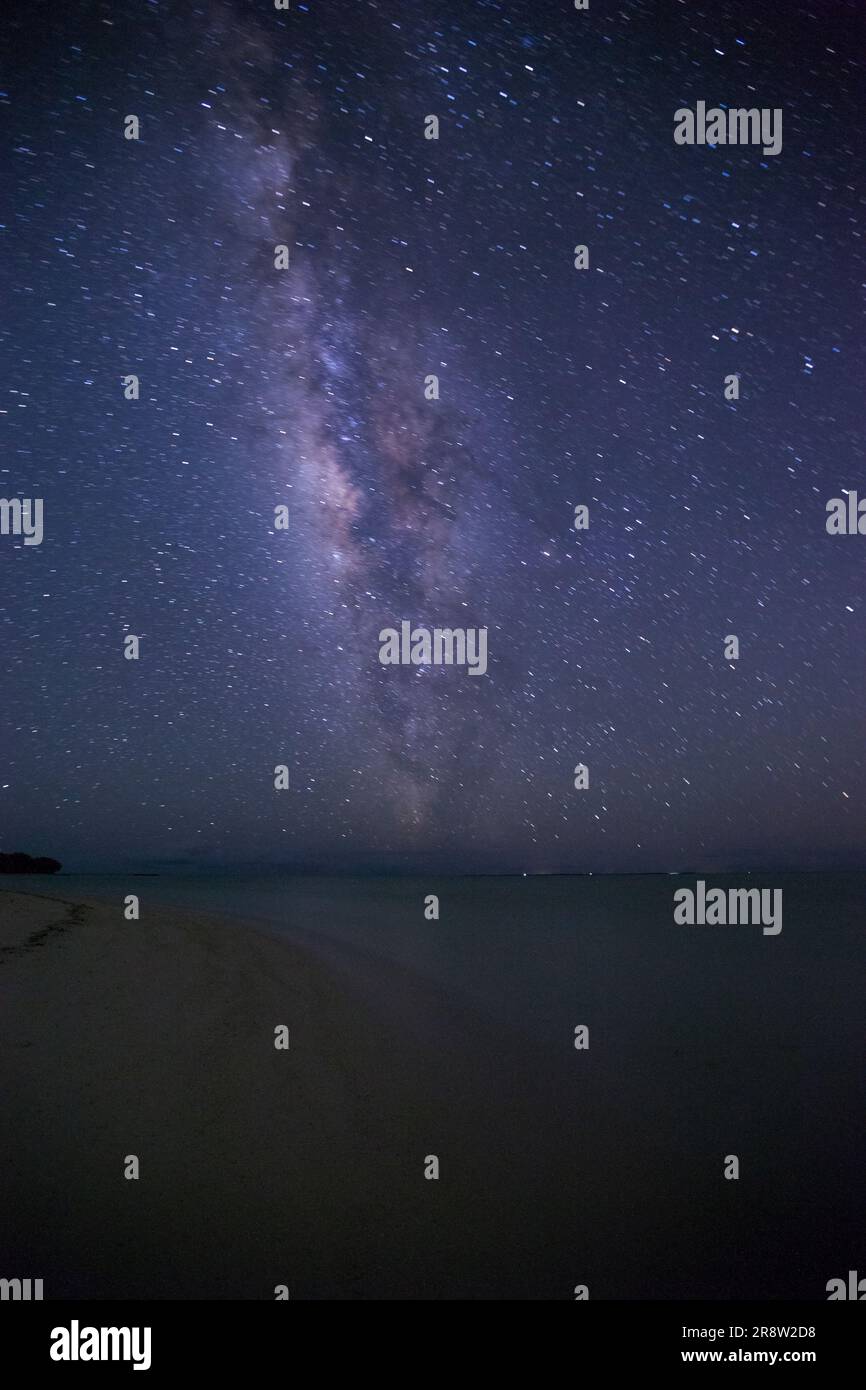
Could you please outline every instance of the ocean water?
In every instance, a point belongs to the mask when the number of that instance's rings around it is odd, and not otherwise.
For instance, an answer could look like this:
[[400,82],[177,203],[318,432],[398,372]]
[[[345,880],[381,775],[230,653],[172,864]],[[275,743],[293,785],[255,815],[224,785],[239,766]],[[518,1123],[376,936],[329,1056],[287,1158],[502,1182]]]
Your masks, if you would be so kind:
[[[791,1086],[804,1076],[790,1067],[813,1068],[832,1050],[841,1068],[866,1060],[861,1034],[862,981],[866,976],[866,875],[795,875],[731,879],[719,875],[707,881],[714,885],[783,887],[783,924],[778,936],[764,935],[759,925],[679,927],[673,920],[673,891],[695,880],[672,876],[494,877],[440,879],[289,876],[151,877],[130,878],[61,876],[43,882],[48,892],[118,901],[131,890],[140,894],[143,928],[159,907],[221,914],[237,921],[239,932],[253,927],[291,941],[327,967],[339,987],[423,1037],[425,1017],[406,1016],[400,978],[427,985],[546,1056],[559,1054],[579,1024],[594,1024],[601,1064],[620,1068],[620,1088],[629,1086],[637,1059],[653,1054],[660,1069],[678,1050],[718,1067],[720,1078],[739,1074],[758,1107],[761,1072],[786,1055]],[[426,920],[424,903],[430,893],[439,896],[439,921]]]
[[[56,895],[121,902],[128,892],[139,894],[143,921],[160,907],[217,914],[291,940],[338,970],[359,971],[363,962],[372,988],[377,964],[411,971],[493,1013],[513,1017],[545,1034],[560,1027],[557,1007],[613,1001],[663,1030],[666,1019],[689,1018],[697,1009],[706,1024],[736,1001],[741,1032],[752,1009],[763,1018],[774,1011],[780,1031],[795,1026],[802,1009],[813,1014],[823,992],[844,992],[851,970],[866,962],[866,874],[707,875],[707,886],[783,888],[783,924],[778,936],[764,935],[760,925],[678,926],[673,921],[673,893],[681,886],[695,886],[695,877],[664,875],[598,876],[360,877],[228,874],[200,876],[63,875],[5,881]],[[427,920],[424,904],[431,893],[439,898],[439,920]],[[852,979],[851,1015],[859,1013],[856,984]]]

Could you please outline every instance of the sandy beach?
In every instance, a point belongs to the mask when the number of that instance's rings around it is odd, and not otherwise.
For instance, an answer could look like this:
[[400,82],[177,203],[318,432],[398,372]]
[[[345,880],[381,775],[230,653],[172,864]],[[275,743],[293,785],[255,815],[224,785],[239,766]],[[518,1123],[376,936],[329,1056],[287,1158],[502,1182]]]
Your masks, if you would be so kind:
[[[5,1263],[55,1271],[45,1297],[273,1297],[273,1287],[286,1282],[293,1297],[331,1291],[338,1296],[359,1296],[377,1262],[376,1243],[388,1239],[390,1201],[411,1187],[435,1204],[435,1185],[422,1181],[421,1167],[429,1142],[407,1044],[374,1027],[335,990],[322,969],[284,943],[209,917],[177,919],[163,910],[155,921],[132,923],[100,904],[75,902],[51,895],[2,894],[1,958],[5,1114],[15,1121],[3,1131]],[[367,1104],[369,1080],[387,1068],[393,1111]],[[141,1180],[127,1182],[122,1172],[129,1153],[140,1158]],[[359,1179],[375,1151],[381,1180],[373,1186]],[[290,1050],[274,1049],[274,1027],[290,1027]],[[367,1257],[363,1266],[350,1256],[353,1246]]]
[[[465,1258],[460,1241],[473,1245],[472,1212],[489,1239],[491,1220],[479,1161],[465,1163],[475,1128],[464,1134],[467,1081],[456,1068],[445,1091],[413,1038],[367,1010],[311,957],[288,944],[211,916],[176,916],[163,908],[155,919],[133,924],[103,904],[74,901],[48,891],[38,895],[2,894],[0,937],[4,1114],[15,1118],[0,1140],[5,1178],[1,1241],[7,1266],[46,1270],[46,1297],[273,1298],[276,1284],[287,1283],[292,1297],[439,1296],[448,1288],[448,1264]],[[445,1149],[450,1197],[471,1220],[440,1228],[441,1185],[423,1178],[425,1155]],[[404,976],[399,984],[403,1006],[450,1026],[447,1002]],[[123,1178],[125,1157],[134,1153],[141,1163],[138,1182]],[[290,1027],[289,1052],[274,1049],[274,1027]]]
[[[282,938],[216,915],[150,907],[139,922],[125,922],[121,908],[75,896],[73,880],[31,880],[34,890],[0,892],[0,1045],[4,1122],[0,1136],[2,1274],[45,1279],[45,1298],[271,1298],[280,1283],[296,1298],[569,1298],[580,1281],[597,1297],[821,1298],[825,1280],[856,1265],[864,1208],[854,1177],[863,1136],[856,998],[862,954],[858,881],[839,887],[837,919],[820,942],[812,929],[822,902],[817,878],[804,876],[798,902],[789,884],[785,930],[775,941],[757,934],[687,936],[668,929],[671,880],[455,883],[449,890],[450,925],[439,924],[434,963],[382,955],[363,936],[315,950],[314,915],[398,922],[408,894],[417,923],[421,890],[395,882],[359,887],[331,880],[299,885],[304,928]],[[569,1039],[578,1022],[592,1025],[591,1049],[578,1054]],[[723,1181],[723,1157],[741,1154],[742,1180]],[[809,963],[820,952],[826,984],[812,990]],[[290,1027],[290,1050],[274,1049],[274,1028]],[[125,1158],[135,1154],[141,1166],[137,1182],[124,1178]],[[423,1177],[429,1154],[441,1160],[440,1180]],[[566,912],[584,927],[560,931]],[[831,1119],[851,1115],[845,1136]],[[738,1277],[748,1258],[748,1288]]]

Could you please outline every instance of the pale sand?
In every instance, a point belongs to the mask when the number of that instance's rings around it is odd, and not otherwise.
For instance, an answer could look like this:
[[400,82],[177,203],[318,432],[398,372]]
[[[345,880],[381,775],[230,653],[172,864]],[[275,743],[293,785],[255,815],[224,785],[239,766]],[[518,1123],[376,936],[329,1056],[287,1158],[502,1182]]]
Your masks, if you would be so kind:
[[[306,1229],[304,1214],[297,1212],[292,1177],[299,1154],[315,1141],[327,1153],[327,1134],[312,1132],[324,1119],[318,1076],[329,1065],[328,1089],[335,1105],[343,1104],[339,1050],[333,1042],[333,1001],[314,968],[302,967],[289,946],[204,916],[177,922],[167,911],[134,924],[102,905],[73,903],[49,893],[38,898],[3,894],[0,918],[0,1040],[7,1063],[5,1113],[16,1121],[3,1140],[6,1206],[11,1185],[19,1231],[31,1233],[34,1265],[67,1273],[70,1293],[97,1296],[118,1293],[129,1272],[129,1296],[220,1296],[218,1264],[225,1259],[225,1293],[242,1294],[245,1231],[233,1219],[241,1207],[247,1222],[281,1231]],[[292,1280],[292,1245],[279,1260],[275,1238],[273,1282]],[[263,1165],[268,1183],[251,1192],[250,1161],[261,1171],[263,1146],[274,1160]],[[288,1024],[295,1051],[276,1052],[272,1029]],[[140,1157],[140,1182],[122,1178],[125,1154]],[[191,1234],[204,1246],[198,1253],[187,1250]],[[219,1230],[231,1235],[226,1249]]]
[[[47,1297],[271,1298],[281,1282],[300,1298],[431,1297],[466,1296],[460,1270],[476,1268],[476,1297],[495,1287],[502,1256],[523,1267],[522,1253],[502,1247],[503,1203],[488,1179],[500,1105],[489,1100],[483,1024],[465,1019],[425,981],[375,966],[379,982],[445,1041],[434,1065],[411,1028],[379,1017],[325,967],[290,944],[211,916],[178,916],[161,908],[136,924],[103,904],[70,901],[46,880],[44,894],[0,893],[0,1037],[4,1121],[0,1138],[2,1276],[43,1277]],[[544,1214],[531,1190],[516,1199],[543,1240]],[[424,1157],[441,1154],[448,1185],[424,1180]],[[542,1119],[524,1115],[522,1147],[531,1149]],[[290,1051],[274,1050],[274,1026],[290,1026]],[[140,1180],[123,1178],[124,1158],[133,1153],[140,1159]],[[463,1065],[453,1049],[482,1057],[480,1077]],[[506,1083],[519,1085],[516,1061]]]

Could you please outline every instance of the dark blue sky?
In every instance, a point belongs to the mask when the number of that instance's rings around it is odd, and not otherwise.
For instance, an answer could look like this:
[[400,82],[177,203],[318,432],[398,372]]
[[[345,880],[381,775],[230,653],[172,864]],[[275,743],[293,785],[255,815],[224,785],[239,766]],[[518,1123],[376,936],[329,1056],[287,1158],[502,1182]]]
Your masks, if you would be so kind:
[[[617,4],[431,2],[188,5],[113,2],[53,8],[49,27],[32,7],[12,6],[3,127],[0,496],[44,498],[43,545],[1,535],[3,697],[0,730],[0,849],[57,855],[69,867],[278,863],[319,867],[595,871],[741,867],[864,867],[864,537],[828,537],[824,506],[848,488],[864,493],[864,19],[851,3]],[[489,673],[379,666],[377,633],[400,622],[488,628]],[[698,103],[783,109],[784,149],[676,146],[673,112]],[[140,375],[141,399],[123,400],[124,374]],[[273,532],[274,506],[290,506],[289,533]],[[590,530],[572,530],[575,504],[590,505]],[[141,637],[140,661],[123,660],[125,634]],[[141,140],[123,140],[125,115],[140,116]],[[291,789],[274,792],[273,768],[289,765]],[[741,400],[723,399],[727,374],[740,374]],[[290,246],[291,269],[274,270],[275,244]],[[441,400],[424,400],[426,374],[439,375]],[[726,634],[740,637],[740,661],[724,660]],[[574,270],[573,247],[586,243],[592,267]],[[439,115],[440,140],[424,140],[426,115]],[[590,769],[589,790],[572,786],[577,762]]]

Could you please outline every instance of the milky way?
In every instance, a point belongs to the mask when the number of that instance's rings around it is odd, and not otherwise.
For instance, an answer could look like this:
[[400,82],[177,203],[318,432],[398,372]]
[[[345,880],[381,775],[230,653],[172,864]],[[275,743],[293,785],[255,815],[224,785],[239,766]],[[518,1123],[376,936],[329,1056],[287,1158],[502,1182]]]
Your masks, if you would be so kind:
[[[825,502],[863,483],[863,22],[855,3],[686,6],[627,0],[615,7],[439,0],[432,4],[175,4],[60,8],[47,34],[13,6],[11,32],[20,60],[2,96],[9,138],[4,202],[2,494],[45,498],[45,542],[36,548],[2,536],[4,681],[2,847],[56,855],[70,865],[273,863],[524,871],[863,865],[863,537],[828,538]],[[446,667],[381,667],[377,633],[401,622],[489,629],[490,667],[483,680]],[[673,141],[674,111],[701,101],[784,110],[784,148],[773,158],[752,147],[682,147]],[[141,400],[123,400],[123,374],[140,375]],[[140,662],[122,660],[128,632],[141,636]],[[273,768],[290,767],[290,791],[274,793]],[[126,114],[140,116],[140,141],[122,139]],[[741,375],[741,400],[724,400],[727,374]],[[590,506],[590,530],[572,528],[576,504]],[[741,660],[724,660],[726,634],[739,635]],[[589,246],[591,270],[574,270],[575,245]],[[289,531],[274,530],[274,507],[289,505]],[[577,762],[591,770],[587,792],[572,784]],[[427,115],[439,115],[440,139],[424,140]],[[440,400],[424,398],[428,375],[440,378]],[[289,270],[273,265],[278,244],[289,246]]]

